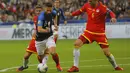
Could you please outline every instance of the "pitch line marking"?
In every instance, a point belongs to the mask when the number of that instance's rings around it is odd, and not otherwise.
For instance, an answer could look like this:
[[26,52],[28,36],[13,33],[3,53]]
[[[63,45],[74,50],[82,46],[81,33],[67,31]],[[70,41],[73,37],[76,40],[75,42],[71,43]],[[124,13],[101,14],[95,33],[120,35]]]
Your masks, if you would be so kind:
[[[88,66],[85,65],[83,66],[79,66],[80,68],[84,68],[89,67],[87,68],[98,67],[107,67],[112,65],[92,65],[94,66],[90,65],[86,65]],[[129,66],[130,64],[130,63],[126,64],[119,64],[121,67],[122,65]],[[52,70],[55,69],[57,68],[55,68],[48,68]],[[61,67],[64,68],[71,68],[69,67]],[[37,70],[35,69],[27,69],[30,70]],[[13,69],[12,71],[14,71]]]
[[[92,61],[101,61],[101,60],[107,60],[108,59],[80,60],[80,62],[92,62]],[[10,68],[1,69],[0,72],[5,72],[9,70],[15,69],[18,68],[19,66],[16,66],[16,67],[10,67]],[[115,58],[119,60],[125,60],[126,59],[127,60],[127,59],[130,59],[130,57],[126,57],[126,58]],[[66,61],[66,62],[60,62],[62,65],[63,63],[69,63],[74,61]],[[28,66],[37,66],[37,64],[33,64]],[[91,66],[80,66],[80,67],[91,67]],[[48,63],[48,64],[54,64],[54,62],[51,63]],[[103,65],[98,65],[98,66],[103,66]],[[126,64],[122,64],[122,65],[126,65]],[[65,67],[65,68],[68,68],[68,67]],[[128,65],[130,65],[129,63]],[[104,66],[106,66],[105,64]],[[109,65],[108,66],[109,66]],[[93,67],[93,66],[92,66]],[[63,67],[64,68],[64,67]],[[53,69],[53,68],[52,69]],[[55,69],[55,68],[54,69]]]

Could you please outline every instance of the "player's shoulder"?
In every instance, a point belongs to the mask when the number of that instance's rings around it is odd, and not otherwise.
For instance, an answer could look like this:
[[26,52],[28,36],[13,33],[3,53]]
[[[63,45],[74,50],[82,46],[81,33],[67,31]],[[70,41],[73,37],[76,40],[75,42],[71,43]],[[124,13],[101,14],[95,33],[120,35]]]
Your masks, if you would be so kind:
[[102,6],[102,8],[106,8],[108,7],[101,2],[99,2],[100,6]]
[[45,12],[43,10],[38,17],[38,20],[44,20],[44,16]]
[[87,2],[83,5],[86,6],[91,5]]
[[56,8],[54,6],[53,9],[54,10],[56,11]]
[[39,16],[41,15],[45,15],[43,14],[46,12],[42,11]]

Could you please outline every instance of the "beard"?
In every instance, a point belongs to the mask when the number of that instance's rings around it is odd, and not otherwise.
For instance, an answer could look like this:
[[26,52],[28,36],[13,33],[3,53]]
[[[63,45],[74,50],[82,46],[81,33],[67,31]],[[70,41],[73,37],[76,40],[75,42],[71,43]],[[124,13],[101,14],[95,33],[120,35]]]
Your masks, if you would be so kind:
[[45,17],[47,21],[51,21],[52,19],[52,13],[47,13],[46,12]]

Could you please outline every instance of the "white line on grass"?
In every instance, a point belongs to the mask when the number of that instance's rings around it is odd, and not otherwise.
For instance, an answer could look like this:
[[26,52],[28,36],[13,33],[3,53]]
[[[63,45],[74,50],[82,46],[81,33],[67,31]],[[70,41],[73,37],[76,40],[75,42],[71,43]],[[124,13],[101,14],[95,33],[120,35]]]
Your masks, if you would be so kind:
[[[80,60],[80,62],[91,62],[95,61],[108,60],[106,59],[94,59],[92,60]],[[2,69],[1,68],[0,72],[6,72],[6,71],[18,68],[20,66],[15,66],[17,67],[13,67]],[[106,66],[110,66],[108,65],[96,65],[94,66],[79,66],[82,67],[98,67],[101,66],[99,67]],[[121,60],[125,60],[126,59],[126,60],[130,59],[130,57],[126,57],[126,58],[117,58],[115,59]],[[64,62],[59,62],[61,63],[65,63],[74,62],[72,61],[68,61]],[[37,64],[31,64],[33,65],[28,65],[31,66],[37,66]],[[123,65],[130,65],[130,64],[120,64]],[[47,64],[54,64],[54,62],[50,63]],[[65,68],[70,68],[68,67],[62,67]],[[54,68],[49,68],[52,69],[56,69]]]
[[[88,66],[84,65],[86,66],[79,66],[80,68],[84,68],[89,67],[87,68],[98,67],[107,67],[112,65],[86,65]],[[130,63],[126,64],[119,64],[120,66],[124,65],[122,66],[129,66],[130,64]],[[55,69],[57,68],[55,68],[48,68],[52,70]],[[69,67],[61,67],[64,68],[71,68]],[[27,69],[30,70],[37,70],[35,69]],[[15,70],[10,70],[13,71]]]

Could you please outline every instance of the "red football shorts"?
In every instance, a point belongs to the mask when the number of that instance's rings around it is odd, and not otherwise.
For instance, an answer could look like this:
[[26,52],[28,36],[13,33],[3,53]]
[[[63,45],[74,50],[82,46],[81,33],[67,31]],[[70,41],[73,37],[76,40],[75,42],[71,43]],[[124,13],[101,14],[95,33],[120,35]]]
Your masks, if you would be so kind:
[[35,40],[36,39],[32,38],[28,46],[26,51],[28,52],[37,53],[35,45]]
[[79,36],[81,37],[77,38],[80,39],[84,44],[88,43],[87,44],[91,43],[95,41],[99,44],[102,49],[110,47],[109,46],[109,45],[107,41],[107,39],[105,33],[95,33],[85,30],[87,31],[83,31],[85,32]]

